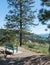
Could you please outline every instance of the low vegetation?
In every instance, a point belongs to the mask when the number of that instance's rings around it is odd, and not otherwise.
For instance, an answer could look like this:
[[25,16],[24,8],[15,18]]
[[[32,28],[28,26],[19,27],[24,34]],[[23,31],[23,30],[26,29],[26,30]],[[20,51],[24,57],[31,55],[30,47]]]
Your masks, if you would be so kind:
[[23,47],[28,49],[34,52],[40,53],[49,54],[48,47],[49,49],[49,44],[45,43],[46,44],[40,44],[36,42],[32,43],[31,44],[29,43],[25,43],[24,42]]
[[[48,40],[48,38],[44,38],[40,37],[39,36],[32,33],[27,34],[29,33],[24,33],[22,38],[23,46],[22,44],[23,47],[28,49],[34,52],[40,53],[49,54],[50,50],[49,46],[50,46],[48,43],[50,43],[50,36]],[[9,31],[2,29],[0,29],[0,45],[5,45],[6,42],[7,44],[7,42],[12,44],[14,45],[16,45],[14,44],[19,45],[19,32],[18,34],[19,31],[14,31],[16,32],[9,30]],[[17,34],[15,33],[17,32]],[[1,35],[1,33],[2,33],[2,34]]]

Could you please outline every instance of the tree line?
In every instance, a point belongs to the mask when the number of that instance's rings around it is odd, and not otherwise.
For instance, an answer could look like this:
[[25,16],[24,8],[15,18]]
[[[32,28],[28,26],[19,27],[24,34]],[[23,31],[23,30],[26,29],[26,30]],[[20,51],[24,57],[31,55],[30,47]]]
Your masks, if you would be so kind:
[[[37,12],[31,8],[35,8],[34,7],[35,0],[7,0],[9,7],[10,8],[8,14],[7,13],[5,18],[6,20],[7,21],[5,26],[7,30],[17,30],[15,31],[19,30],[19,34],[20,38],[19,36],[20,40],[20,47],[22,44],[22,37],[23,33],[21,32],[25,32],[27,29],[28,27],[29,29],[29,25],[35,25],[35,26],[38,24],[34,24],[34,20],[36,16],[33,14]],[[50,10],[45,9],[44,6],[50,7],[50,1],[48,0],[41,0],[41,6],[44,7],[40,9],[39,12],[38,16],[39,22],[40,22],[44,25],[47,25],[47,28],[50,28],[50,22],[48,25],[48,20],[50,20]],[[7,33],[8,33],[8,32],[7,31]],[[11,31],[11,33],[12,33],[12,32]],[[14,32],[14,34],[15,34],[15,33]]]

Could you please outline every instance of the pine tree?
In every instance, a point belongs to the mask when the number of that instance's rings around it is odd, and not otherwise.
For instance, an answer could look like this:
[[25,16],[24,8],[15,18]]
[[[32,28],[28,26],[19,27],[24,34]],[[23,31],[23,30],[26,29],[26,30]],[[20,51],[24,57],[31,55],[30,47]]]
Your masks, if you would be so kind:
[[[48,7],[50,7],[50,0],[41,0],[42,2],[42,4],[43,8],[41,9],[40,9],[38,17],[39,17],[39,21],[43,24],[48,26],[46,27],[50,29],[50,22],[48,24],[48,21],[50,21],[50,8],[49,10]],[[48,38],[49,47],[48,50],[50,55],[50,34]],[[47,7],[47,9],[43,7],[45,6]]]
[[[41,4],[44,7],[39,10],[39,14],[38,17],[40,22],[43,24],[47,24],[49,19],[50,20],[50,9],[48,9],[50,7],[50,0],[41,0],[42,1],[42,4]],[[49,26],[50,24],[48,24]],[[50,27],[48,26],[48,28]],[[47,6],[45,7],[45,6]],[[46,8],[47,7],[47,8]]]
[[22,32],[24,28],[30,24],[32,24],[34,17],[35,19],[34,12],[32,9],[34,2],[34,0],[7,0],[7,1],[9,5],[9,9],[10,7],[9,13],[5,16],[7,17],[5,17],[7,21],[6,26],[6,28],[13,30],[16,29],[14,30],[19,30],[20,34],[20,47],[22,44]]

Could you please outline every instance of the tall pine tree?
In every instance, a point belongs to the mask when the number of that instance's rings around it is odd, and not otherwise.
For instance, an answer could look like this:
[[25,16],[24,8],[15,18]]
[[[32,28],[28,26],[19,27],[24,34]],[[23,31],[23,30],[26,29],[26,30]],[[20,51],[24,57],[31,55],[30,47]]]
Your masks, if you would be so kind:
[[[39,17],[39,21],[43,24],[48,26],[46,27],[50,29],[50,0],[41,0],[42,2],[42,4],[43,8],[41,9],[40,9],[38,17]],[[49,47],[48,50],[50,55],[50,34],[48,38]],[[47,7],[44,8],[45,5]],[[48,23],[48,21],[49,21],[49,22]]]
[[[43,8],[42,7],[39,11],[39,16],[38,14],[39,21],[43,24],[47,24],[50,19],[50,7],[49,9],[50,5],[50,0],[41,0],[42,2],[42,4],[41,4]],[[50,23],[48,24],[49,25],[50,25]],[[47,27],[49,28],[49,26]]]
[[34,17],[35,19],[34,15],[34,11],[32,9],[34,2],[34,0],[7,0],[7,1],[9,5],[9,9],[10,7],[9,13],[5,16],[7,17],[5,17],[7,21],[6,26],[8,29],[11,29],[14,30],[12,29],[19,30],[20,34],[20,47],[22,44],[22,32],[24,28],[30,24],[32,24]]

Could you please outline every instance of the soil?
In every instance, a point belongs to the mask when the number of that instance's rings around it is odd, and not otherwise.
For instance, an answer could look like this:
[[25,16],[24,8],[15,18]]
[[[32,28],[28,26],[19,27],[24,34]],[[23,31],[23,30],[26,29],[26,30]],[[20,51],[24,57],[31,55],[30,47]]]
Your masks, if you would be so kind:
[[[0,65],[50,65],[50,55],[43,54],[39,53],[32,52],[21,47],[19,47],[19,51],[21,51],[21,53],[14,54],[12,55],[8,55],[6,59],[4,59],[0,60]],[[3,47],[2,48],[3,50]]]

